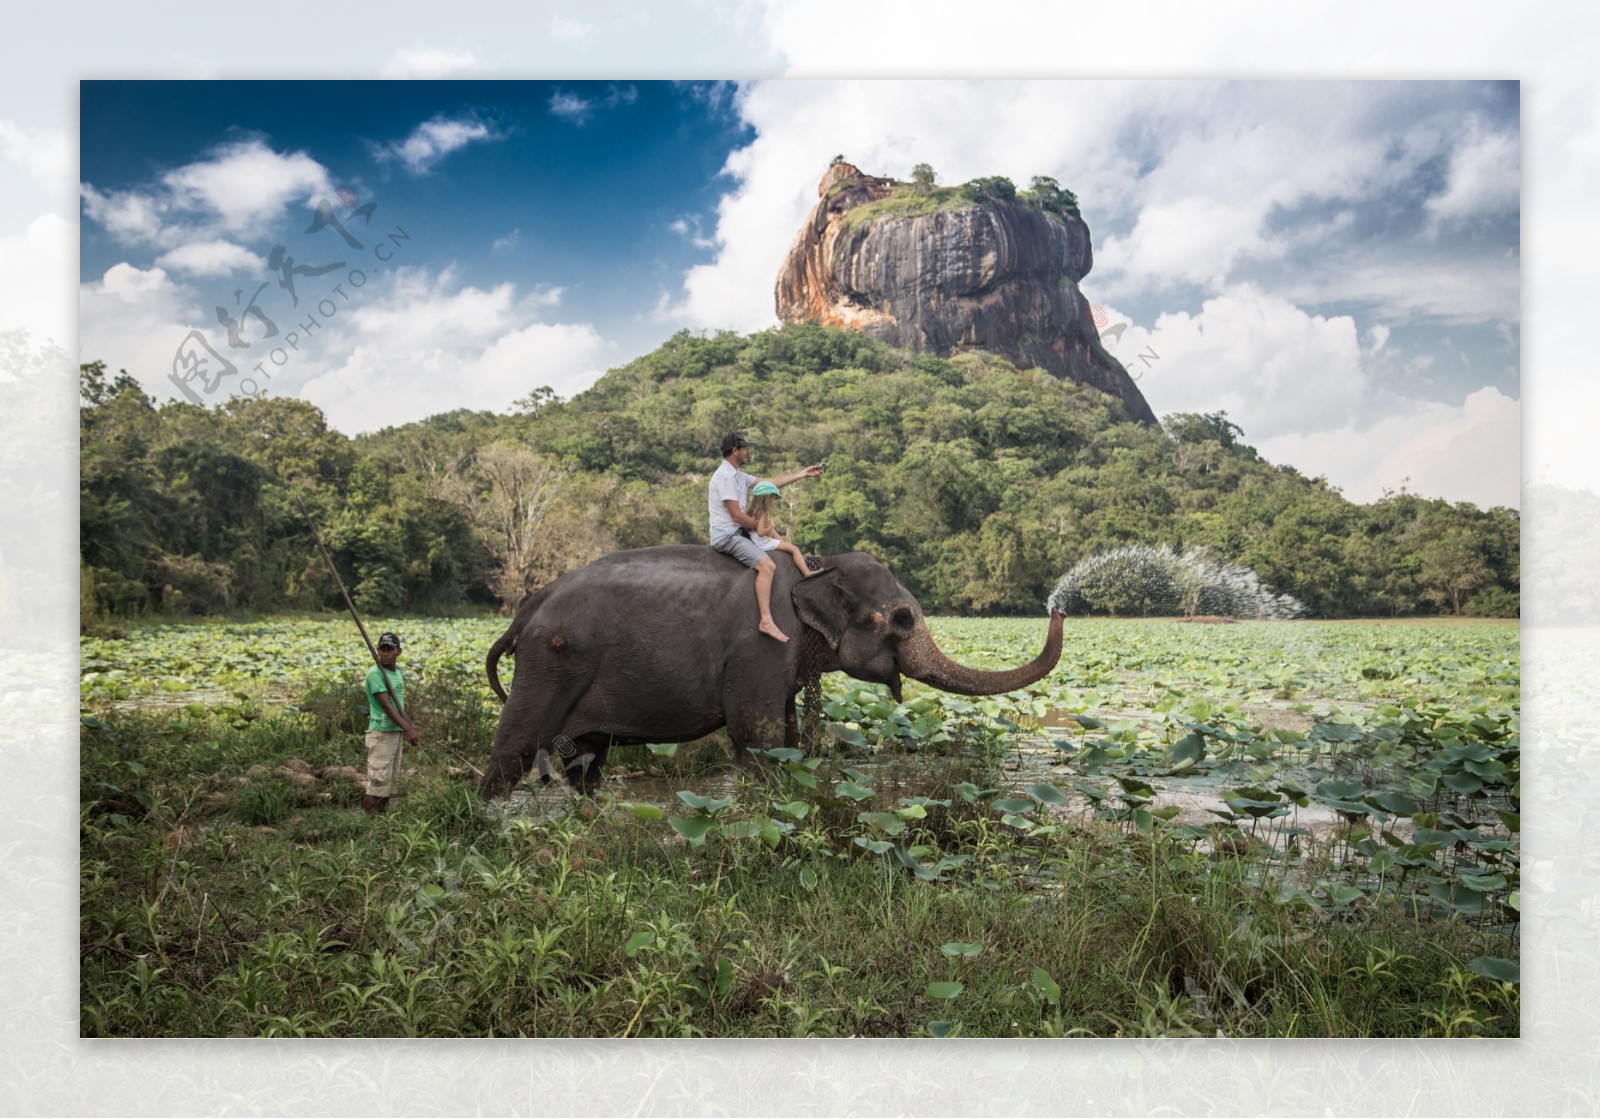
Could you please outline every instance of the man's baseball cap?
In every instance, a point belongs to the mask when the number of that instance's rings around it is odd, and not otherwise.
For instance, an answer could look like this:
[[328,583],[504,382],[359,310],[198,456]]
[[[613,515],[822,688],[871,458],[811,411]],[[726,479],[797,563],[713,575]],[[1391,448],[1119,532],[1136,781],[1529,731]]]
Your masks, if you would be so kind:
[[734,432],[726,435],[721,442],[721,450],[724,458],[735,450],[742,447],[754,446],[754,444],[747,440],[740,433]]
[[385,632],[380,635],[377,642],[377,648],[401,648],[401,641],[398,635],[392,632]]

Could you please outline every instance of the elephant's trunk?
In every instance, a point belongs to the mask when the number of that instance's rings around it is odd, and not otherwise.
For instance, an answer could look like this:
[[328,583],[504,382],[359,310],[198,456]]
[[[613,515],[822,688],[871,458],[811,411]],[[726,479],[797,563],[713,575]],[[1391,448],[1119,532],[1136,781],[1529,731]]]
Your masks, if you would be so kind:
[[1026,665],[1008,671],[992,672],[978,671],[953,662],[938,647],[922,618],[918,619],[912,635],[902,643],[899,661],[901,670],[915,679],[951,693],[969,695],[1000,694],[1029,686],[1047,675],[1055,666],[1060,656],[1064,618],[1060,613],[1052,612],[1045,647],[1033,661]]

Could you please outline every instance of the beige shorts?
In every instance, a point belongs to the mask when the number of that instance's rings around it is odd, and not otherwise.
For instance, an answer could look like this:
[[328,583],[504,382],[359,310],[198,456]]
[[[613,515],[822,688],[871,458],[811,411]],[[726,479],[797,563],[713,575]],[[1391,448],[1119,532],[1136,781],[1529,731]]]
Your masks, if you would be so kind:
[[368,731],[365,735],[367,754],[367,795],[389,797],[395,794],[400,773],[404,738],[403,731]]

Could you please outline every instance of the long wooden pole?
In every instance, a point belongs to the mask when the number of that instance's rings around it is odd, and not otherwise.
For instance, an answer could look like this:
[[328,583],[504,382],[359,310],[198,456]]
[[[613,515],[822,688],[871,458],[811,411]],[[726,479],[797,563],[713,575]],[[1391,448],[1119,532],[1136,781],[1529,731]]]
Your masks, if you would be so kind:
[[402,715],[405,715],[387,672],[378,656],[361,617],[343,581],[336,568],[315,524],[301,497],[296,492],[295,499],[307,521],[327,567],[336,582],[345,603],[360,632],[366,646],[384,681],[386,690]]
[[[387,672],[379,658],[362,619],[322,539],[313,519],[300,496],[297,492],[295,499],[310,528],[326,566],[336,582],[345,603],[363,638],[365,644],[385,683],[385,688],[400,714],[404,717],[404,711]],[[484,772],[453,750],[442,747],[481,776]]]

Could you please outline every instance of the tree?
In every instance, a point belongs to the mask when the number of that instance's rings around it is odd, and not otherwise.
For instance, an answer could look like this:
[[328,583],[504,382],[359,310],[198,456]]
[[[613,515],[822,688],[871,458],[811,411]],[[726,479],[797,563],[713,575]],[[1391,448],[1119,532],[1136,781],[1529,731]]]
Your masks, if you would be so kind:
[[254,461],[288,485],[343,487],[357,457],[345,435],[329,429],[322,411],[309,402],[291,397],[234,397],[212,413],[219,422],[226,417],[225,429],[212,437],[225,439],[237,452]]
[[1416,579],[1436,600],[1449,603],[1453,614],[1460,615],[1463,601],[1468,593],[1490,581],[1493,576],[1483,554],[1482,541],[1463,525],[1454,524],[1428,532],[1418,551],[1419,566]]
[[996,200],[1010,201],[1016,197],[1016,186],[1009,178],[1002,176],[988,176],[969,181],[962,189],[967,196],[975,201]]
[[1028,198],[1045,210],[1065,216],[1080,216],[1078,201],[1076,196],[1072,191],[1061,188],[1054,178],[1046,176],[1034,176],[1031,180],[1031,186],[1027,194]]
[[937,174],[930,164],[923,162],[914,165],[911,173],[913,186],[917,194],[929,195],[935,188],[937,181]]
[[490,444],[458,461],[440,484],[436,496],[461,508],[475,535],[498,565],[489,580],[490,588],[508,613],[530,586],[540,545],[539,535],[551,507],[569,480],[570,472],[526,448],[502,442]]
[[[880,557],[930,611],[1031,611],[1052,582],[1086,557],[1129,545],[1170,544],[1181,556],[1198,547],[1243,566],[1323,615],[1448,613],[1514,615],[1518,609],[1521,519],[1513,509],[1480,510],[1403,492],[1358,506],[1324,483],[1263,459],[1224,412],[1166,416],[1165,431],[1126,421],[1110,397],[972,351],[947,359],[895,350],[853,331],[807,323],[748,334],[682,332],[559,405],[538,389],[521,403],[538,415],[458,410],[353,439],[333,429],[310,403],[286,398],[234,399],[217,408],[170,401],[157,407],[131,377],[112,377],[100,362],[81,370],[79,504],[82,593],[91,615],[176,608],[268,611],[337,604],[293,498],[302,493],[363,604],[419,612],[504,601],[613,549],[704,540],[705,480],[724,432],[741,429],[762,443],[767,468],[829,460],[826,479],[785,490],[794,542],[817,554],[867,549]],[[1552,589],[1534,612],[1561,620],[1600,616],[1600,594],[1579,575],[1595,536],[1566,530],[1529,584]],[[1599,521],[1600,497],[1544,488],[1529,499],[1572,511],[1565,524]],[[0,595],[26,602],[40,592],[16,583],[26,538],[0,556]],[[0,452],[27,463],[36,427],[22,408],[5,414],[16,438]],[[59,503],[58,495],[17,491],[0,502]],[[60,383],[53,372],[13,385]],[[1114,604],[1125,613],[1149,608],[1131,600]],[[1192,596],[1177,607],[1213,612]],[[12,342],[0,331],[0,368]]]
[[512,411],[523,413],[534,419],[538,419],[543,412],[560,403],[561,399],[549,385],[537,387],[527,395],[515,401],[512,406]]
[[1211,414],[1175,413],[1167,416],[1163,421],[1163,427],[1172,439],[1181,444],[1215,441],[1224,449],[1232,449],[1244,434],[1242,428],[1228,420],[1226,409]]
[[80,399],[86,406],[101,406],[127,388],[143,393],[136,380],[123,368],[113,380],[107,381],[105,361],[97,361],[80,364]]

